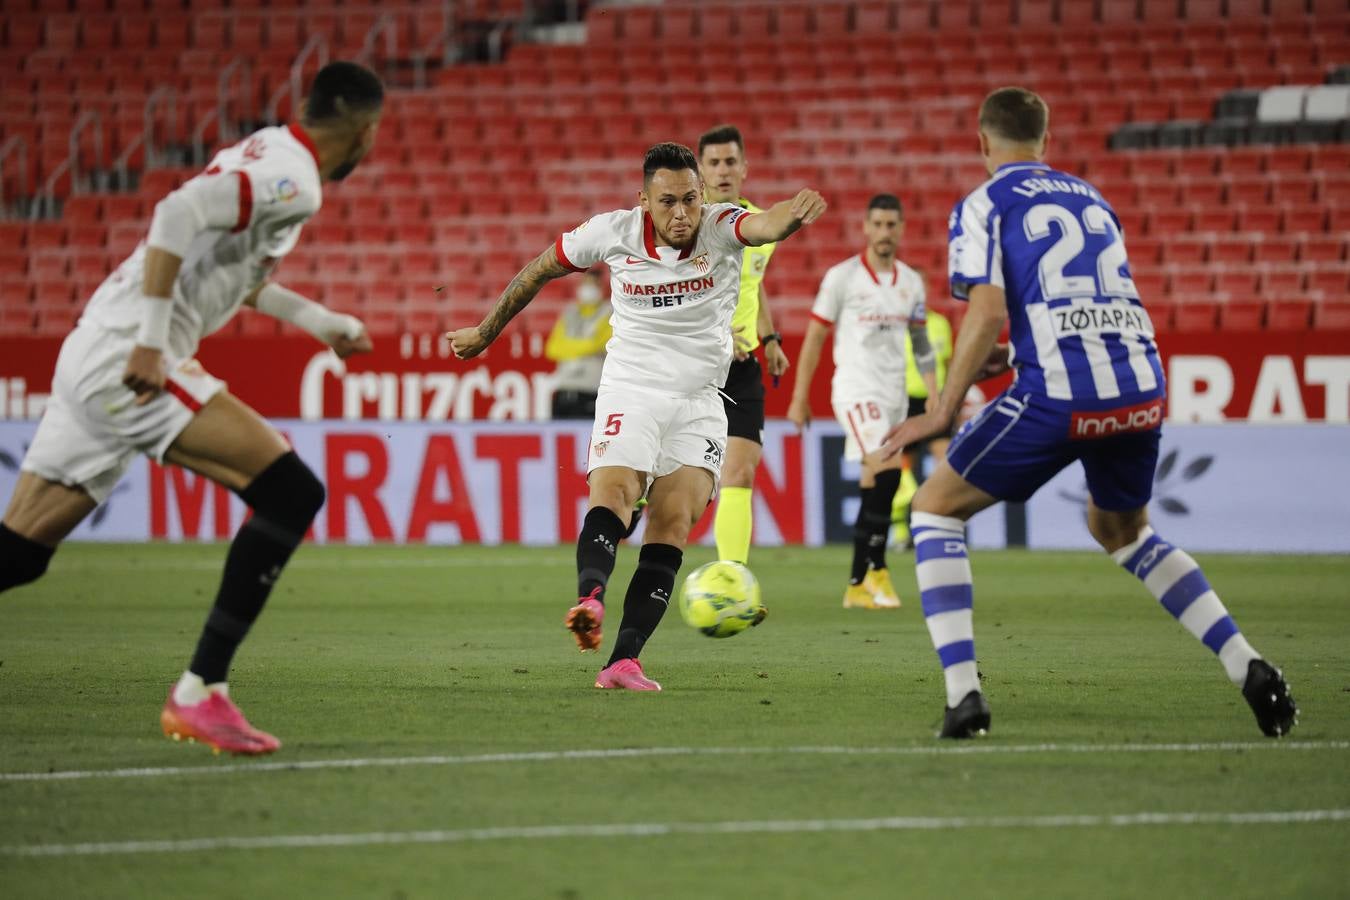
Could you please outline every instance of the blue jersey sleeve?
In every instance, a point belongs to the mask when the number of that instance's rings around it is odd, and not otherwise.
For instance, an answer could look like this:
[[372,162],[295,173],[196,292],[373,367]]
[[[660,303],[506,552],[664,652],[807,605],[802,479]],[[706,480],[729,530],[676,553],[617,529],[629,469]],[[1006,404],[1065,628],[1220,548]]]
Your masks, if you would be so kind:
[[968,300],[971,286],[979,284],[991,284],[1003,289],[1002,252],[1000,232],[1001,217],[992,202],[987,188],[981,188],[956,205],[949,219],[949,279],[952,296],[961,300]]

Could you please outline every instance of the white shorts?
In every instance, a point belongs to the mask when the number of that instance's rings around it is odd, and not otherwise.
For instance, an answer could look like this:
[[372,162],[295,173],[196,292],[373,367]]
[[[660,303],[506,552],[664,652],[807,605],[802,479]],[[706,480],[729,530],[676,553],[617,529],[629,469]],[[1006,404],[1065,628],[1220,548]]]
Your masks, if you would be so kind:
[[905,420],[908,410],[908,397],[902,396],[898,401],[873,398],[859,398],[846,403],[839,400],[832,400],[833,411],[845,433],[845,459],[854,462],[860,462],[865,454],[879,449],[887,432]]
[[727,441],[727,421],[721,396],[712,388],[694,397],[676,398],[647,392],[610,390],[602,387],[596,401],[596,414],[588,457],[588,473],[602,467],[623,467],[647,474],[647,488],[655,478],[671,474],[683,466],[703,468],[713,475],[715,487],[719,480]]
[[225,387],[224,383],[205,372],[196,360],[182,361],[166,358],[168,373],[165,390],[144,406],[135,406],[133,393],[121,383],[134,338],[82,323],[65,339],[57,361],[50,398],[21,468],[49,481],[83,489],[97,502],[103,502],[139,452],[162,462],[165,452],[204,404]]

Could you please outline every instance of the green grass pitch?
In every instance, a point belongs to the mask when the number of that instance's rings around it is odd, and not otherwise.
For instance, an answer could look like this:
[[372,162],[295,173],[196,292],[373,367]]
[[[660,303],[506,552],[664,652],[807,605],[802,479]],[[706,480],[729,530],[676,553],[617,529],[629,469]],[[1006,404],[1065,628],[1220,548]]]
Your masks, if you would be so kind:
[[[1350,559],[1329,557],[1207,556],[1199,560],[1251,642],[1286,671],[1303,716],[1289,741],[1267,741],[1217,663],[1128,576],[1098,554],[975,552],[977,649],[994,718],[989,739],[956,746],[934,740],[943,701],[941,673],[922,621],[909,557],[891,556],[905,607],[897,613],[840,609],[847,549],[756,549],[751,560],[771,613],[766,625],[726,641],[704,638],[670,613],[643,655],[663,694],[600,692],[590,686],[603,657],[579,654],[560,624],[573,593],[572,548],[302,548],[235,663],[231,691],[251,719],[286,742],[269,760],[236,759],[163,739],[156,718],[167,689],[187,660],[216,586],[223,546],[67,546],[44,581],[0,596],[0,894],[8,897],[526,897],[530,898],[899,897],[1350,897]],[[621,548],[609,636],[636,551]],[[711,557],[694,549],[684,571]],[[89,777],[29,777],[68,771]]]

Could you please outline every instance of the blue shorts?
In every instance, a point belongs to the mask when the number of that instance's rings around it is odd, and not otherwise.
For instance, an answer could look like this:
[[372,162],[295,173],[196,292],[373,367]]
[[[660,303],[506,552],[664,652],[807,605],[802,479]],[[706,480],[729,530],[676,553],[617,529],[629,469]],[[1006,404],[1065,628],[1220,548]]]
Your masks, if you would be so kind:
[[1105,410],[1076,410],[1033,393],[1007,390],[962,427],[948,448],[947,461],[963,479],[1000,500],[1021,502],[1030,498],[1036,491],[1070,463],[1081,460],[1092,502],[1100,509],[1125,512],[1145,507],[1151,498],[1165,403],[1163,397]]

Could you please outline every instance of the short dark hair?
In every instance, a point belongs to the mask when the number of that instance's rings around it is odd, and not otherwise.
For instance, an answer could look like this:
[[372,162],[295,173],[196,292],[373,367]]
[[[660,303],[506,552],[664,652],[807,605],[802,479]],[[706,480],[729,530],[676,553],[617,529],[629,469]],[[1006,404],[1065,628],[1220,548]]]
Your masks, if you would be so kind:
[[325,66],[315,75],[307,98],[304,116],[306,121],[315,123],[344,118],[354,113],[374,111],[382,107],[384,92],[380,79],[374,72],[354,62],[336,61]]
[[735,143],[744,156],[745,146],[741,132],[736,126],[729,124],[721,124],[707,131],[700,136],[698,144],[698,155],[700,159],[706,146],[714,144]]
[[868,204],[866,214],[870,214],[871,210],[880,210],[895,211],[899,213],[902,221],[904,217],[903,208],[900,199],[895,195],[887,193],[881,193],[872,197]]
[[1019,87],[1004,87],[991,92],[982,103],[979,114],[979,124],[981,128],[1003,139],[1019,144],[1034,143],[1044,138],[1048,123],[1048,106],[1040,96],[1030,90]]
[[697,175],[699,171],[697,161],[689,148],[681,144],[672,142],[665,142],[654,145],[646,151],[643,163],[644,185],[660,168],[675,171],[690,169]]

